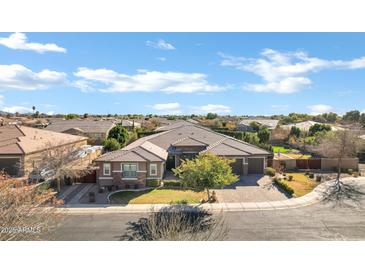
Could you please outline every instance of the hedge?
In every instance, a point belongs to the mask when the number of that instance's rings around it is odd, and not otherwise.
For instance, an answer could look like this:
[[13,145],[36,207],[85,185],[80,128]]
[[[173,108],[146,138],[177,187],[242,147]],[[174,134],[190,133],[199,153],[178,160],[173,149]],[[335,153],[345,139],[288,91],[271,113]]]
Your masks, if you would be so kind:
[[174,180],[167,180],[163,181],[164,188],[165,187],[175,187],[175,188],[177,187],[182,188],[183,186],[182,182]]
[[155,180],[151,181],[147,181],[146,184],[147,187],[159,187],[160,185],[160,181],[158,180]]
[[276,177],[273,180],[274,183],[289,194],[292,195],[294,194],[294,192],[293,188],[284,181]]

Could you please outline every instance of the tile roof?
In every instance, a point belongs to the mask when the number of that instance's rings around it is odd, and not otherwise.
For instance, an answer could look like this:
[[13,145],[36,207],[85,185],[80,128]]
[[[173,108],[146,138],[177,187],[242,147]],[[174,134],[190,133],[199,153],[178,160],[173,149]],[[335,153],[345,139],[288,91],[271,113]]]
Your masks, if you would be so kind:
[[80,120],[73,119],[69,120],[64,120],[52,122],[49,126],[45,129],[57,132],[64,132],[71,129],[75,129],[80,130],[87,133],[104,133],[108,132],[111,128],[115,126],[115,125],[112,121],[100,120],[94,121],[96,120]]
[[[219,133],[217,133],[211,130],[197,125],[190,124],[188,125],[183,125],[174,129],[143,137],[139,139],[122,149],[105,154],[97,159],[97,161],[125,161],[130,160],[131,155],[127,154],[132,152],[138,154],[147,161],[166,160],[169,149],[173,146],[178,146],[182,144],[193,145],[205,145],[208,147],[202,152],[210,152],[218,155],[227,156],[237,156],[260,155],[269,155],[270,153],[262,149],[247,143]],[[145,151],[150,152],[153,156],[147,154],[141,150],[141,148]]]
[[195,125],[196,123],[183,120],[181,121],[172,122],[168,125],[159,127],[154,130],[158,132],[161,131],[166,131],[181,127],[182,126],[184,126]]
[[279,122],[279,120],[269,119],[245,119],[241,121],[240,121],[239,125],[251,126],[249,125],[253,122],[256,122],[269,128],[269,129],[273,129],[276,128]]
[[46,130],[22,126],[2,126],[0,129],[0,154],[27,154],[45,149],[53,146],[57,146],[61,145],[70,144],[78,141],[87,140],[87,138],[68,134],[58,133]]

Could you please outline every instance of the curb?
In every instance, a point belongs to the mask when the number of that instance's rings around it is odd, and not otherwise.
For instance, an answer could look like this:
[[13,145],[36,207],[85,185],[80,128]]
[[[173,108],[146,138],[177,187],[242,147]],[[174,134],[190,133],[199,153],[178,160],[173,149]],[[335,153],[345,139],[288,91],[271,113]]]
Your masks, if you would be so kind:
[[[94,213],[98,214],[111,213],[146,213],[151,211],[152,209],[159,210],[170,207],[174,209],[187,210],[196,210],[200,208],[216,212],[232,212],[255,211],[272,210],[293,209],[316,204],[323,200],[323,196],[322,194],[330,185],[334,183],[334,179],[320,184],[309,193],[298,198],[293,198],[286,200],[278,201],[235,203],[224,203],[202,204],[181,205],[159,204],[141,204],[121,205],[99,204],[70,204],[61,206],[57,209],[60,213],[69,214],[85,214]],[[354,181],[363,180],[363,176],[358,178],[350,178]],[[343,181],[349,181],[349,178],[344,178]]]

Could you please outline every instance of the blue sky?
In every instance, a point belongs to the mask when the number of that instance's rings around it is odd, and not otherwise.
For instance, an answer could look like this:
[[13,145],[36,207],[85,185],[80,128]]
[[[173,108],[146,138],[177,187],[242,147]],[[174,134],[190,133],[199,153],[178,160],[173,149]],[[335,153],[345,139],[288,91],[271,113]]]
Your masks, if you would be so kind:
[[352,109],[365,110],[364,90],[365,78],[365,33],[0,33],[0,110],[26,112],[34,105],[43,113],[78,113],[123,114],[132,113],[183,114],[215,112],[222,114],[241,115],[267,115],[293,112],[318,113],[331,111],[342,113]]

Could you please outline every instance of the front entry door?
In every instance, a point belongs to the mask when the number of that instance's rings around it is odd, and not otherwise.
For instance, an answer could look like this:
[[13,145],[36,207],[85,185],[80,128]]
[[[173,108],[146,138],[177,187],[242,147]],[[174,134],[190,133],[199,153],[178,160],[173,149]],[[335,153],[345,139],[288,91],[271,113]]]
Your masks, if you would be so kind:
[[169,170],[173,169],[174,167],[175,169],[175,156],[173,156],[169,155],[167,159],[166,165],[166,169]]

